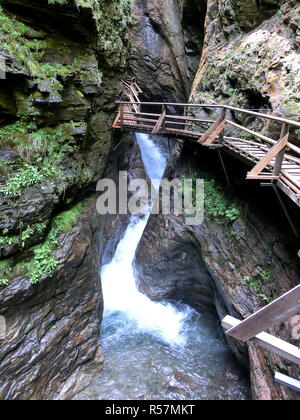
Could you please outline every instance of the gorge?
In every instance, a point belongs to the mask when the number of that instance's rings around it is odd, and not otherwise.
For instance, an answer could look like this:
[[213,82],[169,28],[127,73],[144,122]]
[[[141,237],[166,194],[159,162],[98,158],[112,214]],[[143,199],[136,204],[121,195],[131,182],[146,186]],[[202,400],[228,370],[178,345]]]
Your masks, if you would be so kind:
[[[0,341],[0,399],[250,399],[249,376],[253,399],[299,399],[299,394],[275,383],[273,378],[274,369],[299,378],[299,368],[249,342],[246,346],[230,339],[227,344],[219,322],[226,313],[243,319],[299,283],[298,246],[273,192],[242,184],[245,167],[228,157],[225,162],[231,180],[237,180],[230,188],[225,184],[223,172],[214,154],[189,143],[180,146],[174,142],[171,155],[165,138],[146,137],[142,134],[112,133],[111,126],[123,88],[122,81],[135,79],[142,89],[142,99],[149,101],[226,103],[295,118],[300,116],[298,85],[300,80],[299,35],[300,10],[297,1],[181,0],[2,0],[0,11],[0,56],[5,59],[5,78],[0,81],[0,315],[6,319],[6,338]],[[96,211],[96,182],[103,177],[117,180],[119,171],[128,171],[129,178],[196,177],[204,179],[210,200],[206,204],[205,222],[200,226],[186,227],[184,218],[174,215],[150,215],[131,219],[126,215],[99,215]],[[299,341],[299,315],[269,331],[295,344]],[[243,121],[250,129],[259,128],[267,135],[278,130],[273,123],[258,127],[250,117]],[[299,209],[287,200],[286,204],[298,229]],[[232,220],[223,216],[229,208],[237,215]],[[292,132],[292,141],[299,145],[299,132]],[[212,217],[217,206],[222,209],[217,217]]]

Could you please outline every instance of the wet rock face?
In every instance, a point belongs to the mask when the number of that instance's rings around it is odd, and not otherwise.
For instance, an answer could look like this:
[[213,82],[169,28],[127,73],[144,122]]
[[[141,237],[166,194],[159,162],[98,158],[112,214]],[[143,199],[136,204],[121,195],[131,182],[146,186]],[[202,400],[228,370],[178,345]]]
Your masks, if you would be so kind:
[[152,217],[137,252],[136,259],[136,271],[139,282],[139,289],[152,299],[158,301],[170,299],[182,300],[199,310],[212,310],[213,302],[213,290],[209,275],[204,264],[202,263],[199,251],[189,238],[189,234],[183,225],[180,218],[159,215]]
[[206,33],[203,53],[199,70],[193,86],[191,101],[196,103],[207,102],[227,103],[253,109],[273,109],[284,114],[294,116],[299,114],[300,110],[295,86],[299,85],[300,67],[298,38],[299,38],[298,20],[300,11],[298,2],[292,0],[288,1],[250,1],[226,0],[218,1],[210,0],[208,4],[208,11],[206,19]]
[[74,372],[78,373],[79,367],[96,359],[101,361],[101,354],[99,336],[99,324],[102,314],[102,296],[99,275],[99,221],[95,214],[95,200],[90,199],[86,203],[78,223],[71,231],[60,236],[60,245],[55,254],[59,265],[53,277],[45,277],[36,285],[31,285],[26,278],[18,277],[7,287],[0,290],[0,314],[6,318],[7,332],[5,340],[0,341],[0,399],[55,399],[57,391]]
[[[291,253],[286,240],[286,236],[274,222],[261,210],[255,204],[256,198],[242,206],[238,217],[231,221],[224,216],[220,219],[210,213],[213,206],[221,203],[224,209],[231,205],[238,206],[239,197],[233,190],[218,194],[210,190],[214,200],[205,202],[206,212],[204,222],[198,226],[187,226],[181,216],[170,215],[151,216],[137,251],[136,262],[140,289],[150,297],[157,300],[174,297],[187,299],[189,303],[201,309],[213,302],[221,320],[229,314],[239,319],[246,318],[299,283],[300,269],[298,258]],[[248,359],[246,346],[229,338],[228,343],[240,362],[251,367],[252,391],[254,399],[289,399],[300,398],[295,393],[274,383],[274,369],[286,372],[293,377],[299,377],[299,369],[280,358],[251,344]],[[177,165],[177,174],[188,177],[191,171],[209,182],[215,175],[211,170],[211,162],[207,154],[189,150],[188,156],[183,154]],[[296,345],[299,332],[295,326],[298,321],[297,317],[269,330],[270,333]],[[217,191],[217,184],[215,180],[214,187]]]
[[172,101],[182,101],[187,99],[198,66],[203,40],[203,27],[206,8],[205,1],[183,0],[161,0],[157,1],[147,0],[137,0],[135,7],[135,17],[132,32],[132,48],[129,61],[129,72],[136,77],[138,82],[144,91],[143,95],[145,99]]
[[[124,71],[128,44],[127,29],[131,14],[130,0],[114,0],[107,2],[72,0],[64,2],[49,2],[45,0],[3,0],[0,7],[1,35],[0,59],[6,59],[6,79],[0,81],[0,314],[6,317],[8,328],[6,340],[0,343],[0,399],[43,399],[64,398],[59,392],[61,386],[67,393],[82,380],[81,368],[93,360],[101,361],[99,330],[102,313],[102,299],[99,275],[99,262],[101,255],[98,248],[101,224],[95,213],[95,202],[89,200],[77,225],[60,233],[49,253],[46,245],[56,217],[88,194],[103,174],[111,146],[111,123],[114,117],[115,101],[122,89],[121,77]],[[40,263],[42,270],[35,286],[28,267],[37,269]],[[56,266],[52,277],[46,273],[52,263]],[[40,257],[33,259],[39,251]]]
[[[118,14],[105,20],[107,27],[101,25],[96,18],[93,2],[84,2],[85,6],[78,5],[75,0],[62,4],[33,0],[27,2],[16,0],[2,1],[0,11],[5,49],[1,47],[0,56],[6,58],[6,79],[0,81],[0,257],[9,257],[28,248],[41,241],[41,235],[32,232],[30,241],[16,243],[16,236],[28,229],[33,230],[36,223],[48,225],[57,205],[62,206],[69,203],[91,185],[95,183],[103,173],[111,144],[111,123],[114,116],[115,100],[122,89],[121,76],[126,55],[126,25],[115,25],[119,32],[114,35],[119,49],[107,47],[105,58],[99,46],[100,41],[109,43],[109,25],[115,24],[110,20],[120,18],[119,14],[124,11],[123,20],[129,19],[129,9],[120,9]],[[112,3],[100,8],[105,17],[109,12]],[[18,189],[5,189],[10,182]]]

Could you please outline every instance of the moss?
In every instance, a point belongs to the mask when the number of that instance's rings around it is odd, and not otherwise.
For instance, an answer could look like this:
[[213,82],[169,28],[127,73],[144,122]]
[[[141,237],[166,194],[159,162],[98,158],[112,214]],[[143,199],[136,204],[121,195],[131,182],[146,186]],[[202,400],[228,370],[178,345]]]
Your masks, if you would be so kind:
[[[48,47],[47,41],[43,40],[44,34],[31,28],[18,20],[11,14],[6,11],[0,6],[0,27],[3,32],[0,37],[2,46],[5,49],[15,58],[30,75],[40,80],[48,79],[49,78],[56,79],[57,76],[68,76],[72,70],[70,67],[59,64],[52,65],[48,63],[42,63],[42,60]],[[19,68],[15,67],[7,69],[12,72],[17,72]]]
[[42,223],[37,223],[26,227],[25,229],[21,231],[19,235],[4,235],[0,236],[0,247],[2,247],[14,245],[18,244],[22,248],[24,248],[27,242],[31,240],[34,236],[39,235],[40,235],[46,230],[47,224],[44,222],[40,222]]
[[22,275],[29,278],[29,279],[32,284],[36,284],[42,277],[52,277],[54,274],[58,266],[58,262],[53,254],[59,246],[60,242],[59,238],[61,234],[71,231],[77,222],[83,209],[83,203],[78,203],[70,209],[61,213],[54,217],[51,223],[50,229],[43,243],[40,244],[32,248],[30,252],[33,258],[26,262],[18,263],[13,270],[13,274]]
[[[59,186],[59,184],[63,187],[71,175],[65,175],[63,166],[66,154],[77,150],[76,142],[73,136],[76,127],[80,126],[83,123],[67,123],[51,128],[47,128],[37,129],[36,125],[21,119],[15,123],[1,128],[0,131],[0,144],[14,147],[20,156],[17,162],[15,160],[1,169],[6,169],[4,173],[7,177],[5,185],[1,187],[0,192],[10,196],[19,196],[25,188],[35,185],[40,184],[43,180],[47,179]],[[87,180],[93,176],[87,177],[88,169],[85,162],[75,161],[78,166],[77,172],[83,174],[81,181]],[[8,170],[10,165],[12,166],[11,171]]]
[[70,231],[74,226],[76,224],[79,217],[83,209],[83,205],[82,203],[78,203],[69,210],[66,211],[61,213],[53,219],[52,224],[52,228],[56,229],[60,232],[65,233]]

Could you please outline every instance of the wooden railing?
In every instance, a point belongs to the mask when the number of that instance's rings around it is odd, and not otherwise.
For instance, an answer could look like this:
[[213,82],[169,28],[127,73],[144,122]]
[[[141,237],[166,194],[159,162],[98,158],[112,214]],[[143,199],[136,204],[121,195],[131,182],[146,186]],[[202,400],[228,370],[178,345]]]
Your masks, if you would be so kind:
[[[124,92],[129,100],[117,102],[118,108],[118,114],[113,124],[114,129],[128,129],[155,134],[170,135],[193,139],[203,146],[213,148],[221,148],[225,151],[253,166],[247,175],[247,179],[275,182],[294,202],[300,206],[300,148],[289,141],[291,128],[300,129],[300,122],[290,119],[239,108],[228,105],[206,104],[147,102],[140,102],[139,97],[141,90],[136,84],[127,84]],[[280,134],[277,138],[272,138],[260,132],[252,130],[237,122],[237,116],[241,120],[243,116],[250,116],[255,117],[259,120],[273,122]],[[210,113],[217,117],[211,118],[202,118],[197,115],[204,112],[206,114]],[[226,130],[230,129],[235,134],[226,136]],[[254,139],[249,140],[249,136]]]
[[[203,146],[213,148],[219,148],[243,160],[254,167],[247,175],[247,179],[268,180],[272,183],[276,183],[290,198],[300,206],[300,148],[289,141],[291,127],[300,129],[300,122],[290,119],[225,105],[148,102],[141,102],[138,95],[142,92],[136,83],[125,84],[124,95],[130,100],[117,102],[119,108],[117,116],[113,124],[113,129],[131,129],[141,132],[149,132],[153,134],[179,136],[184,139],[190,138],[195,139],[197,143]],[[271,335],[263,331],[287,319],[293,315],[300,312],[300,285],[299,285],[243,321],[237,319],[230,316],[225,317],[222,324],[227,336],[243,341],[254,340],[264,348],[300,366],[300,349],[293,345]],[[248,128],[233,120],[232,116],[237,114],[255,117],[259,119],[271,121],[277,124],[280,135],[275,139]],[[276,372],[274,380],[300,391],[300,385],[299,381]],[[253,137],[254,141],[241,137],[225,136],[225,129],[230,126],[235,130],[244,132]],[[212,110],[216,118],[200,118],[196,115],[201,111]],[[168,109],[172,109],[173,113],[168,113]],[[152,111],[157,108],[157,112]]]
[[[294,315],[300,312],[300,284],[293,289],[244,320],[240,321],[228,315],[223,319],[222,324],[227,336],[244,342],[253,340],[262,347],[271,352],[287,360],[300,366],[300,349],[296,346],[267,333],[264,331],[288,319]],[[300,382],[276,372],[275,376],[275,380],[296,390],[300,391]]]

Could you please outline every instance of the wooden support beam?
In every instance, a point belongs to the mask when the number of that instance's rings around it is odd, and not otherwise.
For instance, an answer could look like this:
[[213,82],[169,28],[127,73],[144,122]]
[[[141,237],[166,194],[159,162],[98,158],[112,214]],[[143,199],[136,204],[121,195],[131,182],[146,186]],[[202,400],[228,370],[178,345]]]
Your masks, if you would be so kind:
[[278,372],[275,372],[275,374],[274,378],[276,382],[280,384],[288,387],[299,392],[300,392],[300,381]]
[[294,288],[255,313],[246,319],[240,322],[238,326],[232,328],[225,334],[244,342],[252,338],[261,332],[273,326],[274,325],[284,321],[294,315],[300,312],[300,284]]
[[[220,115],[213,125],[199,138],[198,143],[204,144],[215,132],[215,131],[219,129],[220,125],[222,124],[226,117],[226,110],[223,108]],[[224,130],[224,126],[225,126],[224,124],[223,128]],[[218,136],[220,133],[219,131]]]
[[[275,161],[273,174],[275,175],[275,176],[280,174],[282,167],[282,166],[284,159],[286,148],[283,148],[278,154]],[[287,134],[289,137],[289,128],[288,124],[284,123],[282,127],[281,136],[280,134],[280,139],[284,138]]]
[[203,146],[211,146],[214,141],[223,131],[225,127],[226,123],[226,122],[224,119],[219,125],[217,128],[203,144]]
[[152,132],[153,135],[157,134],[159,132],[163,125],[165,118],[166,114],[166,110],[164,110],[161,115],[156,124]]
[[[262,332],[251,339],[262,347],[271,352],[276,354],[281,357],[300,366],[300,349],[297,347],[285,341],[264,332]],[[238,328],[241,323],[242,322],[231,316],[227,316],[222,320],[222,325],[227,335],[229,330],[234,328]]]
[[120,125],[121,129],[123,129],[124,119],[124,105],[121,104],[120,111]]
[[275,176],[271,174],[269,175],[265,175],[251,176],[247,176],[247,179],[250,180],[278,180],[280,179],[279,176]]
[[120,110],[119,110],[115,119],[112,126],[113,129],[120,128],[119,126],[120,114]]
[[289,134],[287,134],[274,145],[265,156],[248,174],[247,179],[249,179],[248,177],[254,176],[258,176],[261,172],[278,154],[279,153],[285,148],[288,142]]

